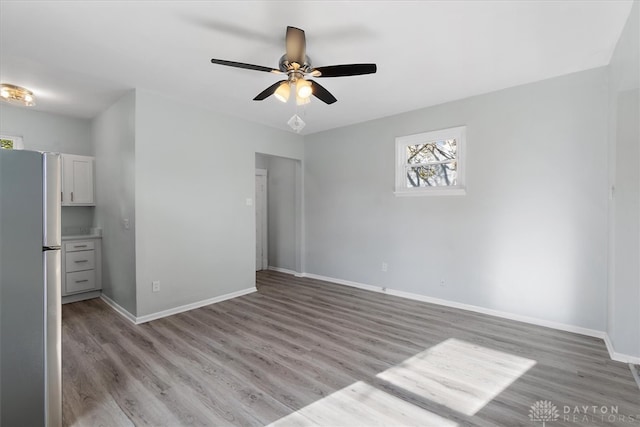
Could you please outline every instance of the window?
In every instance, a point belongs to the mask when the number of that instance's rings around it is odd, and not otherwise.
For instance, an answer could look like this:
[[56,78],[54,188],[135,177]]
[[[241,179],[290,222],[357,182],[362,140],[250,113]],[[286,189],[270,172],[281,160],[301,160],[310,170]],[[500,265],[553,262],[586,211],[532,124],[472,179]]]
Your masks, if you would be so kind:
[[464,151],[466,126],[452,128],[401,137],[396,138],[396,195],[460,195],[465,194],[464,170]]
[[10,136],[0,135],[0,149],[23,149],[22,137],[16,136]]

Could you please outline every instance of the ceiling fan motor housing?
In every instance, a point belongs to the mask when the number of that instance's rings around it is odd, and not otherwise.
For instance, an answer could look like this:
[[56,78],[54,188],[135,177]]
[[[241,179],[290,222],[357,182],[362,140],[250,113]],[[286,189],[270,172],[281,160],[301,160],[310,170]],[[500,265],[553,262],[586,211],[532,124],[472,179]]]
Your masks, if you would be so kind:
[[311,65],[311,60],[309,56],[305,55],[305,60],[304,64],[298,64],[294,62],[292,63],[287,60],[287,55],[285,54],[279,59],[279,69],[284,73],[288,74],[295,71],[300,72],[305,74],[310,73],[313,69]]

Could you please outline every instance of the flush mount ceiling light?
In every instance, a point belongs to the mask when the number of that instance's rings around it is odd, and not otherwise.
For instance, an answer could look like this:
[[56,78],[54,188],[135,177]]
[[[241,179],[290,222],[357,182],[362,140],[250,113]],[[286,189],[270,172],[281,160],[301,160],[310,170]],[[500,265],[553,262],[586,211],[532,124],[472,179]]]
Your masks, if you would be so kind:
[[17,86],[9,84],[2,83],[0,86],[0,99],[9,103],[17,105],[26,106],[35,106],[35,98],[32,92],[22,87]]

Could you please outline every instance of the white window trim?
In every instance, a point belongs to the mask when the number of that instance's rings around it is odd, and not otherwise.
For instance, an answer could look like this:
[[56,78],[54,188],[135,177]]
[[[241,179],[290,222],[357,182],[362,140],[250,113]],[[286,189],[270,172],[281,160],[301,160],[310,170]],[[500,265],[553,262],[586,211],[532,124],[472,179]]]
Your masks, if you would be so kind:
[[19,136],[0,135],[0,139],[4,139],[3,140],[7,139],[12,141],[13,145],[12,149],[19,150],[24,149],[23,140],[24,139],[20,136]]
[[[395,139],[396,149],[395,186],[394,194],[397,196],[433,196],[456,195],[466,195],[465,177],[466,161],[465,162],[466,148],[466,126],[460,126],[451,128],[398,137]],[[407,188],[406,183],[406,174],[405,170],[406,162],[406,147],[412,145],[416,145],[449,138],[455,138],[458,144],[457,151],[457,157],[458,165],[456,178],[458,185],[454,186]]]

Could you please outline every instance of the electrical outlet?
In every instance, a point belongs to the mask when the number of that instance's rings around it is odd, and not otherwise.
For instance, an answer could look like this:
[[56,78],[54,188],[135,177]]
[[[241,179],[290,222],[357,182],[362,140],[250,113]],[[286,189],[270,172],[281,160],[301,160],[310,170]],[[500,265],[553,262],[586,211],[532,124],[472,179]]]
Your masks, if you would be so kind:
[[124,228],[128,230],[129,228],[130,230],[130,222],[129,218],[123,218],[123,224]]
[[388,270],[388,264],[385,262],[383,262],[381,267],[381,271],[383,272],[387,272]]
[[153,281],[152,284],[152,292],[159,292],[160,290],[160,281]]

